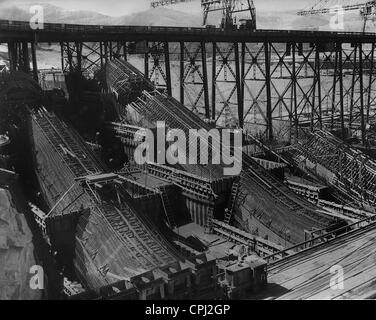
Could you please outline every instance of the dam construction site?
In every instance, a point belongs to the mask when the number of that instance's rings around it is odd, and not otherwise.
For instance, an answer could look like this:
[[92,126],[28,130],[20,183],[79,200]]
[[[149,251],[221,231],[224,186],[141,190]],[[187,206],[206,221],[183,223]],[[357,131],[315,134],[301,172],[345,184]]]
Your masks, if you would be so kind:
[[[376,34],[368,32],[277,30],[257,29],[253,2],[244,10],[250,16],[236,24],[226,12],[220,26],[187,27],[90,25],[44,23],[43,29],[32,29],[29,22],[0,20],[0,43],[8,47],[8,60],[0,72],[0,277],[0,299],[125,300],[375,299],[376,295],[375,241],[376,231]],[[39,264],[44,270],[44,288],[35,291],[28,288],[29,268]],[[38,51],[48,47],[57,56],[55,69],[38,69]],[[203,1],[204,18],[226,1]],[[193,149],[199,152],[196,161],[170,161]],[[337,269],[343,273],[343,286],[333,286],[332,278]],[[188,137],[181,143],[171,136],[171,131]],[[153,7],[173,5],[174,1],[155,1]],[[150,136],[162,136],[164,140],[150,142]],[[195,142],[190,140],[192,130],[197,133]],[[240,170],[227,175],[237,164]],[[228,132],[228,144],[222,142]],[[227,154],[216,161],[218,154]]]

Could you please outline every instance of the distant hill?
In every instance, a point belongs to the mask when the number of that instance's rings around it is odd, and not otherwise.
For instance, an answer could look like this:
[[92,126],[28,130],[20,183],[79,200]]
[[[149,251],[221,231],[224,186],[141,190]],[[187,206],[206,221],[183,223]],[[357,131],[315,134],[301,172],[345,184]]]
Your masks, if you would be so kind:
[[[350,13],[346,13],[344,17],[344,30],[333,30],[330,26],[331,15],[298,16],[295,11],[286,12],[272,13],[263,12],[258,15],[258,27],[261,28],[286,29],[309,30],[338,31],[361,32],[363,27],[363,19],[359,13],[355,11]],[[376,32],[376,25],[370,21],[367,25],[367,32]]]
[[[45,4],[43,5],[44,9],[45,21],[46,22],[85,24],[112,24],[111,17],[97,13],[93,11],[72,11],[66,10],[54,5]],[[25,5],[13,5],[9,7],[2,7],[0,11],[0,19],[27,21],[29,21],[31,16],[29,12],[29,6]]]
[[[89,24],[118,25],[129,25],[174,26],[199,26],[201,23],[201,16],[197,15],[187,14],[183,12],[164,8],[149,9],[149,10],[125,16],[115,17],[105,15],[92,11],[69,11],[53,5],[44,5],[45,22],[58,23]],[[29,7],[24,5],[20,6],[13,6],[2,8],[0,11],[0,19],[12,20],[29,21],[30,18]]]
[[196,15],[190,14],[175,10],[163,8],[158,8],[154,9],[149,9],[149,10],[118,18],[110,18],[114,24],[127,25],[139,25],[162,26],[191,26],[193,27],[201,25],[202,19],[201,15]]
[[[85,24],[122,25],[139,25],[162,26],[200,26],[202,22],[202,17],[201,13],[188,13],[168,8],[163,8],[151,9],[130,15],[116,17],[108,16],[92,11],[69,11],[53,5],[44,5],[45,15],[45,22]],[[330,16],[298,16],[295,11],[276,11],[274,12],[257,10],[257,23],[259,29],[290,29],[313,30],[331,30],[329,26]],[[8,19],[28,21],[30,18],[29,7],[25,5],[12,6],[0,9],[0,19]],[[362,18],[358,12],[346,14],[345,19],[345,31],[362,31]],[[218,16],[210,16],[209,24],[219,24],[220,17]],[[376,26],[371,24],[366,31],[376,31]]]

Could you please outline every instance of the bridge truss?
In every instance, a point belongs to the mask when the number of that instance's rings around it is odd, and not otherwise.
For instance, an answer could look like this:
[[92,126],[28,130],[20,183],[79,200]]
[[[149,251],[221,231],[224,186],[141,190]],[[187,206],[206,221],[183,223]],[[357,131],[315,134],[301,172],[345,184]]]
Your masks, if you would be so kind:
[[[300,124],[314,128],[340,129],[345,138],[347,128],[358,133],[362,141],[366,144],[366,126],[374,120],[376,108],[375,65],[375,43],[333,43],[323,45],[319,43],[231,43],[183,42],[177,43],[160,42],[147,44],[144,48],[144,71],[157,87],[166,89],[167,93],[179,98],[180,102],[219,125],[241,127],[251,131],[253,135],[271,139],[277,136],[289,142],[297,135]],[[81,71],[100,66],[114,57],[127,58],[127,44],[115,44],[101,45],[109,50],[101,55],[94,48],[90,55],[97,55],[93,63],[87,59],[87,67]],[[80,66],[79,54],[73,60],[63,48],[64,71],[70,71]]]
[[[130,27],[61,25],[46,24],[44,30],[31,33],[28,24],[20,25],[1,22],[0,29],[4,31],[0,41],[9,44],[11,61],[21,61],[21,63],[12,63],[10,68],[23,70],[23,65],[28,65],[24,57],[27,50],[35,46],[35,38],[40,42],[57,42],[61,44],[63,72],[79,71],[91,76],[108,61],[114,58],[136,61],[139,67],[157,87],[163,88],[190,109],[202,115],[219,126],[241,127],[258,137],[291,141],[298,135],[300,126],[324,129],[339,129],[345,137],[347,129],[359,135],[363,143],[367,143],[367,126],[374,120],[376,108],[375,46],[376,40],[375,34],[260,30],[256,31],[195,28]],[[24,49],[14,50],[15,45]],[[37,62],[33,61],[34,70]]]

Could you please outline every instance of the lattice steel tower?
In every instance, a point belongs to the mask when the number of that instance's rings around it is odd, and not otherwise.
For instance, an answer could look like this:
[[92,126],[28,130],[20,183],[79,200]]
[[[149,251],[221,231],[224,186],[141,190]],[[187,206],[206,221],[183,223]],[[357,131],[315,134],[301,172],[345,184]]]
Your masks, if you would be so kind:
[[201,0],[201,5],[203,9],[203,25],[206,25],[209,13],[214,12],[221,11],[222,15],[221,28],[231,28],[236,25],[234,14],[238,13],[247,12],[249,13],[248,21],[251,21],[252,26],[251,29],[256,29],[256,10],[254,4],[252,0]]
[[[250,13],[246,18],[241,19],[246,23],[242,26],[254,31],[256,28],[256,10],[254,5],[253,0],[201,0],[201,6],[203,10],[203,25],[207,25],[208,17],[209,13],[214,12],[222,12],[221,28],[232,28],[236,25],[235,16],[233,16],[237,13]],[[156,0],[151,2],[151,7],[154,8],[164,6],[175,5],[181,3],[195,1],[193,0]]]
[[337,11],[337,10],[350,11],[358,10],[363,17],[364,21],[363,28],[363,32],[366,30],[367,21],[376,17],[376,0],[369,1],[361,0],[318,0],[315,4],[308,7],[302,10],[298,11],[298,15],[306,16],[309,15],[325,14]]

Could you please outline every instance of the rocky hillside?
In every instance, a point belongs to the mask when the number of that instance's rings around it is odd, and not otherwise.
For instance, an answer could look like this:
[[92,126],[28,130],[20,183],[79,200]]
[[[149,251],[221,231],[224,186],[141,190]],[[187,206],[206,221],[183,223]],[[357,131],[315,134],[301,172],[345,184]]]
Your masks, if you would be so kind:
[[29,271],[31,266],[35,265],[34,253],[34,247],[32,243],[32,235],[30,230],[27,225],[24,215],[16,210],[11,194],[8,190],[0,188],[0,300],[32,300],[40,298],[40,293],[30,289],[29,285],[30,277]]

